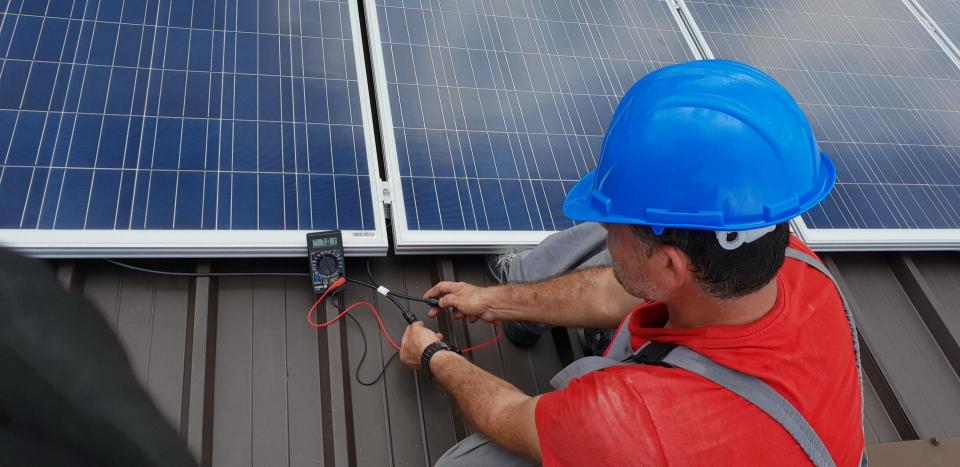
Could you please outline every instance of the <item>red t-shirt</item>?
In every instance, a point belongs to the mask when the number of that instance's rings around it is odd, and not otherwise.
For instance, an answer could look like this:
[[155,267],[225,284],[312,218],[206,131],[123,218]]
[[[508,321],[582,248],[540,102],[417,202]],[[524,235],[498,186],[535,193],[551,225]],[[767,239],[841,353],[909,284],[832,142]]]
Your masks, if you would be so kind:
[[[566,389],[545,394],[538,402],[535,418],[545,465],[612,465],[811,465],[801,448],[781,426],[755,406],[726,389],[685,370],[643,365],[623,365],[596,371],[571,382]],[[835,287],[823,274],[799,261],[788,259],[777,276],[778,297],[772,310],[756,322],[735,326],[709,326],[693,329],[664,329],[668,311],[661,303],[640,306],[625,320],[635,349],[648,340],[682,344],[721,364],[761,379],[798,408],[822,439],[838,466],[858,466],[864,443],[861,414],[861,395],[850,327]],[[813,253],[795,237],[790,246]]]

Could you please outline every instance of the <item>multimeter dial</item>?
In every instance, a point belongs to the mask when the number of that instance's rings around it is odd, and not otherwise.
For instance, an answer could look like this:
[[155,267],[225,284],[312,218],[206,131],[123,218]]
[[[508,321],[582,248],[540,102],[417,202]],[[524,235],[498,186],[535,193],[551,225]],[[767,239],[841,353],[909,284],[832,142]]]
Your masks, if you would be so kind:
[[338,263],[337,258],[332,255],[327,254],[320,257],[317,261],[317,271],[324,275],[331,274],[336,274],[338,267]]

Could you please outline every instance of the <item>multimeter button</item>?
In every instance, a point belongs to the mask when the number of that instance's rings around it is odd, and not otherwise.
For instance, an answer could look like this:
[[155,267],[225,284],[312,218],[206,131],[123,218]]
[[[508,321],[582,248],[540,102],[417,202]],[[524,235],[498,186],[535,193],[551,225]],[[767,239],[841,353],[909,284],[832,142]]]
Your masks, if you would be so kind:
[[338,264],[336,259],[331,256],[322,256],[317,263],[317,269],[323,274],[332,274],[337,272]]

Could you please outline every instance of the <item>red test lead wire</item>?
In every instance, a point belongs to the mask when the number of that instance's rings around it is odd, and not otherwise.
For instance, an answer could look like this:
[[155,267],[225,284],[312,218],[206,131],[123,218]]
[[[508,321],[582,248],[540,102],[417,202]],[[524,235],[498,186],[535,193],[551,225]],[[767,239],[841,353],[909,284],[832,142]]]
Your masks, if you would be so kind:
[[[393,348],[399,351],[400,347],[392,338],[386,329],[377,309],[372,303],[365,301],[361,301],[353,304],[344,310],[335,317],[330,320],[323,323],[318,323],[314,321],[313,317],[319,304],[334,290],[342,286],[346,283],[346,279],[341,277],[330,286],[316,301],[310,309],[307,315],[307,320],[308,324],[315,328],[322,329],[327,327],[340,320],[347,314],[358,307],[365,306],[373,312],[381,331]],[[499,323],[492,323],[497,327],[498,331],[497,335],[493,338],[483,343],[462,349],[461,352],[465,353],[477,350],[491,345],[500,339],[503,334],[503,330]]]
[[491,323],[497,328],[497,335],[493,338],[487,341],[480,344],[468,347],[461,349],[461,353],[466,353],[481,349],[488,346],[493,344],[497,341],[500,340],[503,334],[503,329],[499,322],[495,322]]

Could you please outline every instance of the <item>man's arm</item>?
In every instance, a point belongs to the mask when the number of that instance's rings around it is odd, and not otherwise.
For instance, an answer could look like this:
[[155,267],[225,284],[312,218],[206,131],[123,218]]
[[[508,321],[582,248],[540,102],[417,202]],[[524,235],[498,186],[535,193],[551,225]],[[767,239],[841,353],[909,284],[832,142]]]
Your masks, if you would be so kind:
[[[502,447],[522,454],[541,463],[541,452],[535,420],[535,409],[539,397],[530,397],[511,384],[479,368],[462,356],[450,351],[440,351],[430,359],[430,370],[434,377],[454,398],[466,418],[477,430]],[[421,354],[428,345],[443,337],[424,327],[422,322],[417,322],[407,328],[401,344],[401,361],[412,368],[419,368]]]
[[468,420],[482,433],[502,447],[521,453],[537,462],[541,461],[540,446],[535,421],[535,409],[539,397],[530,397],[514,386],[474,365],[462,356],[448,351],[438,352],[431,360],[430,368],[435,378],[453,397]]
[[[483,288],[464,283],[440,282],[425,294],[423,298],[439,298],[441,307],[451,307],[455,309],[455,317],[465,316],[490,322],[499,321],[527,321],[569,327],[615,328],[628,312],[643,301],[628,294],[615,278],[611,267],[596,267],[573,272],[540,282],[526,283],[515,283],[492,287]],[[434,308],[430,310],[430,317],[435,317],[440,309]]]

